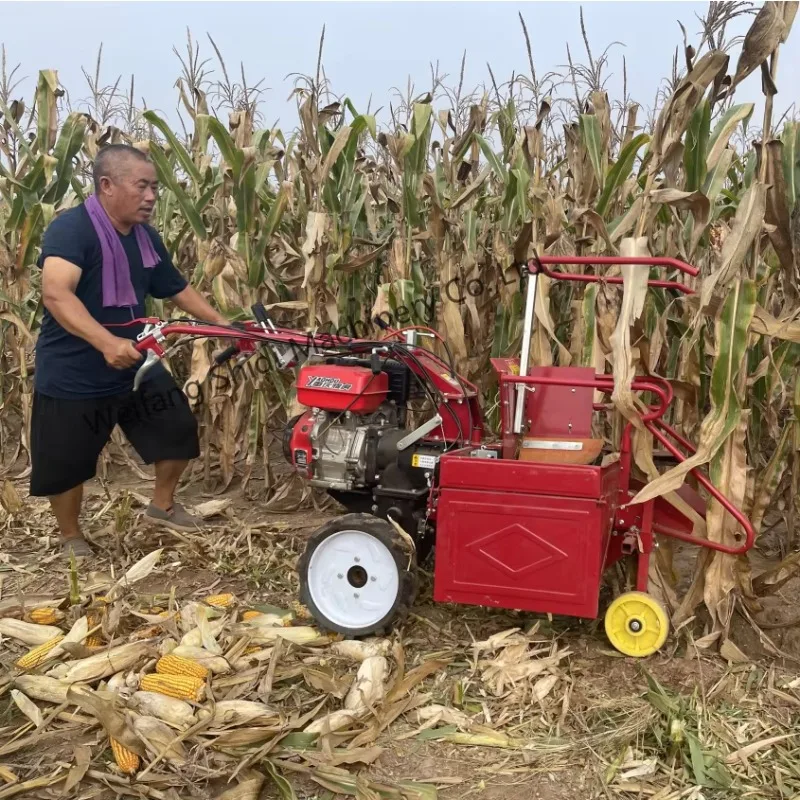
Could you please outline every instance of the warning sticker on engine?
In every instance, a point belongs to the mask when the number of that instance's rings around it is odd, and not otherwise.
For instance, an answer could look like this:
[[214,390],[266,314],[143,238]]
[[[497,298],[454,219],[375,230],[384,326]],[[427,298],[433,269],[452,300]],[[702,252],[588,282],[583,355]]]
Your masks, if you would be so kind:
[[437,465],[438,458],[434,456],[415,454],[412,457],[412,466],[427,469],[433,469]]

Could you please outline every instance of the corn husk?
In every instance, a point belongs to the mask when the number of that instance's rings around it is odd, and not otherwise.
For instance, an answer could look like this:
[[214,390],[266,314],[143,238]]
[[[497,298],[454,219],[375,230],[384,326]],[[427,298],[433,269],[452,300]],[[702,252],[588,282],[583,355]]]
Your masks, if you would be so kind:
[[371,656],[362,661],[353,684],[344,701],[344,709],[350,711],[363,711],[375,706],[383,697],[385,693],[385,683],[389,669],[388,660],[382,656]]
[[12,689],[10,692],[11,697],[18,709],[34,724],[37,729],[42,727],[43,719],[40,709],[23,693],[17,689]]
[[14,639],[32,647],[40,645],[55,638],[65,632],[61,628],[55,626],[32,623],[12,618],[2,618],[0,622],[0,635]]
[[220,655],[222,651],[215,639],[225,628],[226,624],[226,620],[222,619],[213,622],[201,621],[200,624],[189,631],[181,638],[180,645],[200,648],[204,648],[216,655]]
[[13,685],[27,696],[36,700],[56,704],[61,704],[67,702],[67,693],[68,685],[54,678],[43,675],[21,675],[14,678]]
[[62,680],[66,683],[79,682],[89,682],[108,677],[122,670],[130,669],[143,659],[152,655],[153,648],[146,642],[134,642],[117,646],[107,651],[101,652],[87,658],[63,663],[48,672],[49,676]]
[[306,645],[313,644],[325,644],[330,643],[331,637],[323,634],[316,628],[309,626],[252,626],[245,623],[240,623],[229,626],[227,630],[234,636],[246,636],[250,638],[252,644],[268,644],[280,638],[293,643]]
[[283,617],[273,613],[264,613],[256,612],[254,616],[249,616],[241,620],[240,624],[256,626],[279,627],[289,626],[291,623],[291,618]]
[[128,699],[128,707],[145,717],[154,717],[170,725],[183,729],[196,723],[197,719],[191,705],[182,700],[153,692],[137,691]]
[[364,715],[363,711],[358,712],[345,710],[337,710],[313,722],[304,729],[304,733],[315,734],[324,734],[330,732],[336,732],[358,722]]
[[387,639],[375,639],[366,641],[350,640],[345,640],[332,643],[330,649],[335,654],[349,659],[355,662],[362,662],[367,658],[377,656],[385,656],[389,655],[391,648],[391,642]]
[[221,656],[213,654],[201,647],[196,647],[185,645],[180,645],[169,651],[174,655],[183,657],[192,660],[205,667],[213,674],[226,674],[231,671],[231,667],[227,660]]
[[197,628],[201,617],[207,620],[217,620],[216,624],[220,626],[224,624],[224,621],[217,619],[224,616],[224,609],[206,605],[199,602],[189,602],[181,608],[179,618],[179,626],[184,635]]
[[211,719],[211,727],[218,727],[244,725],[267,725],[280,722],[280,714],[262,703],[242,700],[231,700],[217,702],[213,709],[202,709],[197,712],[198,719]]
[[143,743],[148,751],[154,758],[166,749],[165,759],[175,765],[182,765],[186,763],[187,751],[181,742],[176,741],[179,735],[164,722],[152,716],[142,716],[128,712],[131,725],[135,733]]
[[126,682],[126,675],[125,670],[118,672],[110,678],[106,686],[107,691],[115,693],[124,694],[128,688]]

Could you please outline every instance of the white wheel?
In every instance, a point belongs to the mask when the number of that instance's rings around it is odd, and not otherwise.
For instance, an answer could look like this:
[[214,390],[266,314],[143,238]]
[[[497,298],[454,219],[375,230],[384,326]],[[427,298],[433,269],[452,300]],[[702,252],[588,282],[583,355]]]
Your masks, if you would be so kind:
[[408,557],[399,546],[399,539],[389,522],[364,514],[347,514],[322,527],[311,539],[300,563],[301,598],[322,627],[351,636],[365,635],[379,631],[411,602],[414,586],[413,574],[406,569]]

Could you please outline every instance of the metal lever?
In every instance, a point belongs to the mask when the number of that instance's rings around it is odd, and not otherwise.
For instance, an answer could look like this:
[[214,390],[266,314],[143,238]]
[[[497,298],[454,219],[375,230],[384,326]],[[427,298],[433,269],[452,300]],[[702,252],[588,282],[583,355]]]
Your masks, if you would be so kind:
[[144,364],[136,372],[134,380],[133,390],[137,392],[146,372],[150,370],[160,359],[160,356],[152,350],[148,350]]

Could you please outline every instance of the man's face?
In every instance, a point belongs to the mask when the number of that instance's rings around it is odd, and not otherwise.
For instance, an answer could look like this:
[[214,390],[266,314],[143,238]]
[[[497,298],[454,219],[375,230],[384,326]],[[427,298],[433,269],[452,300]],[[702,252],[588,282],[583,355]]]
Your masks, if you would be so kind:
[[126,158],[118,166],[112,179],[104,178],[102,182],[103,199],[110,214],[123,224],[132,225],[149,222],[156,202],[158,187],[156,170],[150,162],[132,158]]

